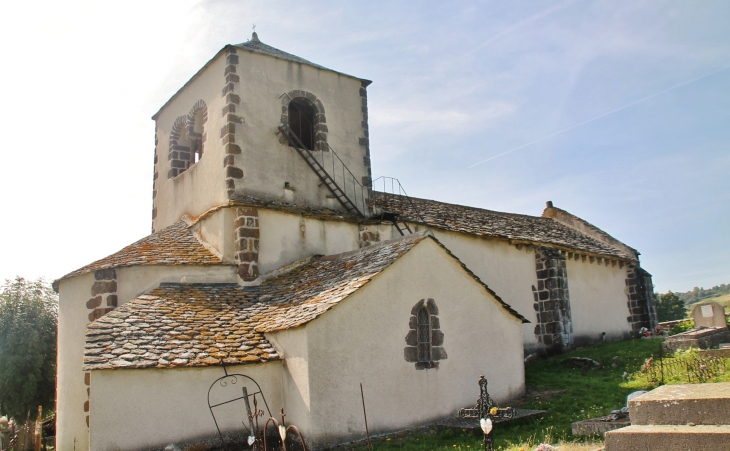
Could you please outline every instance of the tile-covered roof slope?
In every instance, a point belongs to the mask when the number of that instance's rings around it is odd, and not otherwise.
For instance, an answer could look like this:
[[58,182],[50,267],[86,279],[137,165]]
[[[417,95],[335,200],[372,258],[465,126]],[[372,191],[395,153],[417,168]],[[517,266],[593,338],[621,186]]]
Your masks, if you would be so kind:
[[550,218],[500,212],[424,199],[415,198],[373,191],[374,203],[385,210],[400,214],[402,219],[417,223],[424,223],[429,226],[445,230],[480,236],[487,236],[545,244],[551,244],[596,254],[616,257],[624,259],[635,260],[635,256],[613,246],[601,242]]
[[172,225],[148,236],[126,247],[115,253],[63,276],[60,280],[80,275],[97,270],[138,265],[182,265],[186,264],[201,265],[210,265],[223,264],[221,259],[203,246],[193,234],[189,226],[183,221],[178,221]]
[[[229,364],[259,363],[280,358],[263,333],[297,327],[315,319],[367,283],[425,238],[425,234],[415,234],[396,240],[337,255],[313,258],[300,262],[289,271],[263,281],[259,287],[241,287],[235,284],[166,284],[121,306],[88,326],[86,338],[85,369],[137,368],[216,365],[222,360]],[[511,314],[523,318],[496,297]]]
[[234,47],[245,49],[254,52],[271,56],[293,62],[309,65],[316,68],[334,72],[353,78],[361,79],[359,77],[355,77],[341,72],[335,71],[302,58],[288,53],[264,43],[259,40],[257,33],[252,33],[252,39],[243,43],[235,44]]

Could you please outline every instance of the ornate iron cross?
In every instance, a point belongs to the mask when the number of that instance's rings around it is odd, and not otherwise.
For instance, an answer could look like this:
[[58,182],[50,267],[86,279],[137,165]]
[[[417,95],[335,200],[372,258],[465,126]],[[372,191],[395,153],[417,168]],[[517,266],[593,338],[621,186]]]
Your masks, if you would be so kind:
[[484,375],[481,375],[478,381],[480,389],[480,396],[477,400],[476,405],[472,408],[464,408],[459,410],[458,416],[465,418],[478,418],[480,421],[480,426],[484,433],[484,447],[485,451],[494,451],[493,429],[492,428],[494,419],[508,419],[513,418],[514,412],[511,407],[501,408],[494,405],[494,401],[489,395],[487,388],[488,382]]

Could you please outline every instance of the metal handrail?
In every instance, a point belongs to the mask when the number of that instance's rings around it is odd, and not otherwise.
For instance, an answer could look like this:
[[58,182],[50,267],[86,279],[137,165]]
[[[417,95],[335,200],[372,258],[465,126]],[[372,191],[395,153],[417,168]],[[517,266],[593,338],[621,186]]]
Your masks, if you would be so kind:
[[[347,201],[351,203],[360,214],[365,215],[369,214],[369,205],[368,200],[370,192],[370,188],[362,185],[339,156],[332,146],[325,142],[329,150],[332,154],[331,163],[325,161],[325,155],[323,151],[315,152],[306,147],[287,125],[283,124],[280,127],[280,131],[285,134],[291,144],[298,149],[307,152],[321,167],[329,176],[335,184],[339,187]],[[351,187],[354,201],[349,199],[348,192],[348,187]],[[337,166],[337,160],[341,166],[341,172]],[[338,181],[338,173],[341,173],[340,181]],[[329,169],[331,165],[331,172]]]
[[[373,180],[373,187],[378,180],[383,179],[383,185],[384,187],[383,192],[386,194],[396,195],[395,191],[396,183],[398,190],[398,195],[404,197],[410,206],[417,216],[420,222],[428,228],[428,224],[421,215],[419,209],[415,205],[411,198],[410,198],[400,182],[397,178],[385,176],[381,176]],[[391,188],[391,192],[388,192],[386,186],[388,179],[390,182]]]

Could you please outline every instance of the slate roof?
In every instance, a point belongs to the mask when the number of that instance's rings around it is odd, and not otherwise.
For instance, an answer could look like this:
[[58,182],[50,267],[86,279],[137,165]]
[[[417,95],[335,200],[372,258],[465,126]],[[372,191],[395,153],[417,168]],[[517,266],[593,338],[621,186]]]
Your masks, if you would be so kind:
[[55,281],[54,286],[61,280],[98,270],[138,265],[208,265],[225,264],[220,258],[204,247],[194,235],[188,224],[183,221],[178,221],[172,225],[148,236],[126,247],[115,253],[72,272]]
[[357,77],[330,69],[307,60],[298,56],[290,54],[281,50],[266,44],[265,44],[259,40],[257,33],[252,33],[252,39],[243,43],[232,45],[235,47],[289,61],[309,65],[313,67],[338,73],[355,79],[364,80]]
[[[297,327],[315,319],[367,283],[424,239],[425,234],[415,234],[400,239],[333,256],[316,257],[300,262],[287,272],[265,280],[257,287],[243,287],[233,284],[165,284],[121,306],[88,326],[84,361],[86,370],[124,368],[162,368],[184,366],[205,366],[219,364],[221,359],[228,364],[260,363],[281,358],[265,338],[264,333]],[[495,295],[507,310],[520,319],[524,319]]]
[[513,240],[521,240],[541,244],[550,244],[583,251],[595,254],[635,260],[635,256],[615,247],[597,240],[550,218],[500,212],[418,198],[409,198],[403,196],[373,191],[374,204],[388,211],[400,214],[402,219],[416,223],[422,223],[434,228],[480,236],[496,237]]

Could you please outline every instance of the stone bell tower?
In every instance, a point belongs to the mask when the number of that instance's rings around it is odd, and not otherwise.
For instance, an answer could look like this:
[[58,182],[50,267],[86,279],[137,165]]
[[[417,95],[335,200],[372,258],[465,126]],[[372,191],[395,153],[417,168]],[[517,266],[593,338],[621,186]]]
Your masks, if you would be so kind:
[[190,79],[153,117],[156,123],[155,163],[153,193],[153,230],[158,230],[175,222],[185,215],[195,217],[212,208],[240,199],[285,203],[304,207],[325,208],[368,216],[371,185],[367,100],[367,87],[370,81],[332,70],[264,44],[254,31],[251,39],[244,43],[225,46]]

